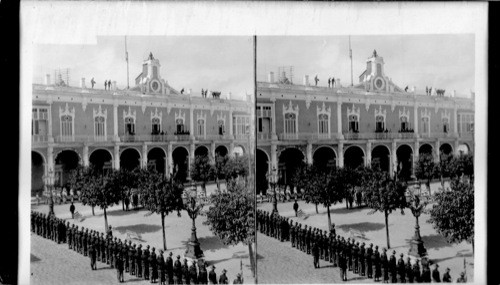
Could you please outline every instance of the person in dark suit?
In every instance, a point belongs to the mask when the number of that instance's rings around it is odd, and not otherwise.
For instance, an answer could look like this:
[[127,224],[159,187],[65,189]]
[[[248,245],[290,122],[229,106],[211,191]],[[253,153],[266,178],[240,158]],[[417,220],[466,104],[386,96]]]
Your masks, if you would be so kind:
[[149,262],[148,260],[149,266],[149,275],[151,283],[156,283],[156,281],[158,278],[157,260],[155,252],[155,248],[153,246],[151,253],[149,257]]
[[214,270],[215,270],[215,266],[213,264],[210,268],[210,270],[208,274],[208,278],[209,284],[218,284],[217,280],[217,276]]
[[72,214],[72,219],[74,219],[75,205],[74,206],[73,202],[71,202],[70,208],[71,216]]
[[314,243],[313,246],[312,250],[313,260],[314,268],[319,268],[319,257],[320,255],[319,250],[318,243]]
[[129,270],[130,274],[135,276],[136,272],[136,244],[133,244],[133,245],[129,251],[129,256],[130,268]]
[[121,282],[119,283],[124,282],[124,278],[123,274],[124,268],[123,260],[121,254],[118,254],[116,257],[116,261],[115,261],[117,273],[118,281]]
[[89,255],[91,264],[91,268],[92,270],[96,270],[96,249],[94,244],[92,244],[89,250]]
[[173,280],[174,284],[182,284],[182,266],[179,255],[177,255],[176,259],[173,266]]
[[398,260],[397,267],[398,279],[399,283],[405,283],[406,281],[405,276],[405,272],[406,268],[405,267],[405,263],[403,259],[404,254],[402,252],[400,255],[400,259]]
[[450,275],[450,268],[447,268],[445,273],[443,275],[443,282],[447,283],[451,283],[452,281],[452,279]]
[[227,279],[226,272],[227,272],[225,268],[224,270],[223,268],[222,273],[219,278],[219,284],[229,284],[228,281],[228,277]]
[[378,250],[378,246],[375,246],[375,250],[372,256],[372,263],[374,267],[374,281],[380,281],[381,275],[382,277],[380,258],[380,254]]
[[395,258],[396,251],[393,251],[392,255],[390,256],[389,263],[389,267],[391,278],[391,283],[397,283],[397,265],[396,256]]
[[411,261],[410,257],[408,257],[405,266],[405,271],[406,283],[412,283],[414,282],[413,269],[412,271]]
[[243,284],[243,281],[241,277],[241,273],[238,273],[235,280],[234,279],[233,284]]
[[199,284],[198,281],[198,275],[196,266],[196,262],[194,259],[192,263],[189,267],[189,272],[190,284]]
[[136,274],[135,274],[138,278],[142,278],[142,260],[143,256],[142,251],[142,246],[140,243],[139,245],[136,252],[136,260],[135,258],[136,265],[135,270],[136,268]]
[[371,243],[369,247],[366,251],[365,259],[366,263],[367,275],[368,278],[372,278],[373,274],[372,262],[373,248],[373,244]]
[[439,265],[437,264],[435,264],[435,267],[433,271],[432,272],[432,282],[435,283],[440,283],[441,281],[440,274],[438,269]]
[[415,283],[421,283],[421,275],[419,262],[418,258],[415,262],[415,264],[413,266],[413,276]]
[[187,264],[187,259],[184,258],[181,270],[182,276],[181,275],[182,284],[189,284],[190,280],[189,271],[188,262]]
[[341,277],[343,281],[347,281],[347,262],[346,257],[344,253],[345,252],[341,252],[339,256],[339,264],[341,275]]
[[203,285],[207,284],[208,282],[208,278],[206,266],[208,264],[205,262],[201,262],[198,267],[199,267],[198,282],[198,284]]
[[296,199],[293,205],[293,208],[295,212],[295,215],[297,218],[299,206],[297,202],[297,201]]
[[163,257],[163,250],[159,250],[159,253],[157,257],[157,262],[156,262],[158,270],[158,277],[160,285],[165,285],[166,283],[166,277],[165,279],[166,273],[165,261]]
[[166,269],[166,278],[168,282],[168,284],[173,284],[174,282],[174,268],[172,256],[173,254],[171,251],[166,259],[165,265]]

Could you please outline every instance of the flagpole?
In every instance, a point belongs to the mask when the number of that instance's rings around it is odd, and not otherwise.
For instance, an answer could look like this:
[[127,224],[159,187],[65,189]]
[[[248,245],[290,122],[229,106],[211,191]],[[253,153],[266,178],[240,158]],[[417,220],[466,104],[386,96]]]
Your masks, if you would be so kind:
[[127,89],[129,89],[129,68],[128,57],[127,42],[127,38],[125,35],[125,57],[127,65]]
[[349,34],[349,52],[351,67],[351,86],[353,86],[353,70],[352,55],[351,42],[351,38]]

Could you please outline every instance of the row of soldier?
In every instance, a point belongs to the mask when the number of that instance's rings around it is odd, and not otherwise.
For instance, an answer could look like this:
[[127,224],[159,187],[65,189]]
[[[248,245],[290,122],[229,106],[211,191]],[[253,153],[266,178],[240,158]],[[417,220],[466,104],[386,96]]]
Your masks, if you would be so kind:
[[[360,243],[350,238],[346,238],[336,235],[334,223],[329,233],[307,225],[303,226],[297,222],[293,223],[291,219],[257,209],[257,224],[259,232],[282,241],[290,241],[292,247],[312,255],[314,267],[319,268],[319,259],[324,260],[340,268],[342,279],[347,281],[347,271],[379,281],[386,283],[405,283],[436,282],[441,282],[438,264],[431,273],[429,261],[422,260],[422,271],[418,258],[412,266],[410,256],[404,261],[404,254],[400,254],[399,260],[396,259],[396,250],[389,258],[385,247],[380,253],[378,246],[373,247],[373,243],[366,247],[365,242]],[[443,276],[443,282],[451,282],[451,277],[448,270]]]
[[[227,272],[224,268],[218,280],[214,265],[210,266],[211,271],[207,272],[208,263],[192,261],[190,266],[186,258],[181,263],[181,257],[177,254],[175,262],[171,251],[165,260],[162,249],[157,256],[154,247],[150,250],[149,244],[143,249],[141,243],[137,246],[130,241],[124,241],[112,236],[111,226],[106,234],[86,228],[64,223],[62,219],[32,211],[31,216],[31,224],[32,232],[59,243],[68,243],[68,248],[89,258],[92,271],[97,269],[96,260],[104,263],[117,270],[117,277],[119,282],[124,282],[124,271],[139,278],[150,280],[151,283],[170,284],[228,284]],[[232,284],[242,284],[241,274],[239,274]]]

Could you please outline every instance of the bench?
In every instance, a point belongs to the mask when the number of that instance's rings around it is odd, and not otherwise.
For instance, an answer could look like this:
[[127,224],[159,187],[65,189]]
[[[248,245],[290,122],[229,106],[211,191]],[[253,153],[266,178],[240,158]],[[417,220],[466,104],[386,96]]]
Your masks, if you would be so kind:
[[126,233],[127,239],[131,240],[130,239],[142,240],[142,236],[139,234],[135,232],[129,231],[131,230],[126,230]]

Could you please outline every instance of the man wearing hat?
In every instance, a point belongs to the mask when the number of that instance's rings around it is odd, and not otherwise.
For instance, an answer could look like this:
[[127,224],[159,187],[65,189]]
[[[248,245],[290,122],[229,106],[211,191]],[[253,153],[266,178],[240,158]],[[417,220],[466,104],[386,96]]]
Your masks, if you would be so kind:
[[372,262],[374,269],[374,281],[380,281],[380,277],[382,276],[381,272],[380,255],[380,254],[378,250],[378,246],[375,246],[375,250],[372,256]]
[[445,273],[443,275],[443,282],[450,283],[452,282],[452,279],[449,273],[450,272],[450,268],[447,268]]
[[210,268],[210,270],[208,274],[208,278],[209,284],[218,284],[217,281],[217,276],[214,270],[215,270],[215,266],[213,265],[211,265]]
[[238,273],[235,280],[234,279],[233,284],[243,284],[243,282],[241,278],[241,273]]
[[389,268],[391,276],[391,283],[397,283],[397,263],[396,258],[395,256],[396,252],[394,249],[391,256],[390,255],[389,264]]
[[405,264],[403,258],[404,254],[402,252],[400,255],[400,259],[398,260],[397,267],[398,279],[399,283],[405,283],[406,279],[405,278]]
[[173,284],[174,282],[174,278],[173,261],[172,257],[173,253],[171,252],[170,252],[166,260],[165,264],[166,276],[166,280],[168,283],[169,284]]
[[410,257],[407,257],[407,260],[405,265],[405,269],[406,283],[412,283],[414,282],[414,278],[411,264],[411,260]]
[[373,249],[373,245],[371,242],[370,245],[368,249],[366,251],[365,259],[366,263],[367,275],[368,278],[372,278],[373,274],[372,261]]
[[149,257],[149,274],[151,282],[152,283],[156,283],[156,281],[158,278],[158,271],[156,262],[157,262],[156,258],[155,249],[153,246],[151,253]]
[[347,281],[347,262],[345,254],[342,250],[339,255],[339,264],[341,275],[341,277],[343,281]]
[[361,271],[360,275],[363,276],[365,276],[365,271],[366,273],[365,266],[365,253],[366,255],[365,247],[365,243],[363,242],[360,247],[359,256],[359,262]]
[[223,268],[221,276],[219,278],[219,284],[229,284],[228,281],[228,277],[227,279],[226,272],[227,272],[225,268],[224,270]]
[[182,265],[180,259],[180,255],[177,255],[173,267],[173,272],[172,270],[173,276],[173,280],[174,284],[180,284],[182,281]]
[[421,281],[421,274],[420,270],[419,261],[417,258],[415,261],[415,264],[413,266],[413,276],[414,280],[416,283],[420,283]]
[[188,263],[186,258],[184,258],[181,270],[181,276],[182,284],[189,284],[190,280],[189,271]]
[[118,280],[120,283],[123,282],[124,282],[124,278],[123,274],[124,268],[123,260],[121,256],[121,254],[117,254],[115,260],[116,267]]
[[157,264],[158,274],[158,278],[160,281],[160,285],[165,285],[166,281],[165,274],[166,273],[165,270],[166,269],[165,265],[165,261],[163,258],[163,250],[159,250],[159,253],[157,257]]
[[433,271],[432,272],[432,278],[433,282],[438,283],[442,282],[441,281],[440,274],[438,270],[438,264],[435,264],[435,267]]
[[190,284],[194,284],[194,285],[198,284],[198,277],[196,265],[196,261],[194,259],[191,264],[191,266],[189,266],[189,272]]
[[207,278],[208,278],[206,266],[208,264],[205,262],[200,262],[198,266],[199,271],[198,278],[198,284],[204,285],[208,283]]
[[381,262],[383,283],[388,283],[389,281],[389,263],[387,257],[387,249],[383,247],[383,251],[381,255]]
[[466,277],[465,276],[465,272],[461,272],[460,275],[460,277],[458,278],[456,282],[459,283],[466,283],[467,281]]
[[319,268],[319,258],[320,256],[318,244],[316,241],[313,245],[312,249],[313,261],[314,268]]
[[135,275],[136,273],[136,244],[133,244],[133,245],[129,251],[128,253],[129,255],[130,268],[129,271],[131,275]]
[[110,224],[106,232],[106,238],[110,239],[113,238],[112,230],[112,226]]
[[136,274],[135,274],[138,278],[142,278],[142,246],[143,245],[139,244],[136,252],[136,256],[135,260],[136,264],[135,268],[136,270]]
[[150,253],[149,249],[150,247],[151,246],[147,245],[145,250],[143,251],[142,262],[143,276],[145,280],[149,280],[149,259]]

